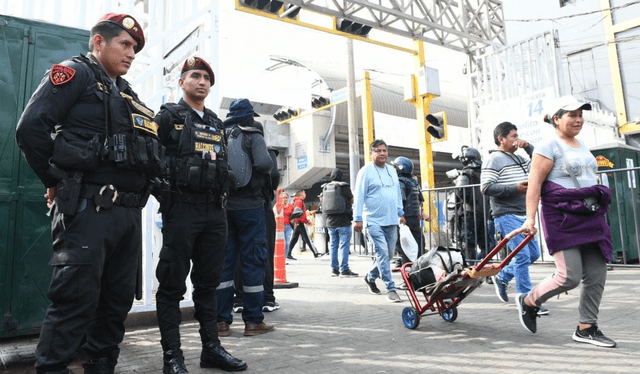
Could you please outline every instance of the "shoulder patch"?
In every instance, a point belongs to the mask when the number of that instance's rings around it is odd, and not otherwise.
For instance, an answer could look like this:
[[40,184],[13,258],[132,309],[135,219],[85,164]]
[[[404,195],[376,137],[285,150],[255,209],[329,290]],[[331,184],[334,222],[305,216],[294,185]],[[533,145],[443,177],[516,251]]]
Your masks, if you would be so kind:
[[72,68],[62,65],[54,64],[50,71],[50,78],[51,82],[55,85],[61,85],[68,82],[72,80],[75,75],[76,71]]

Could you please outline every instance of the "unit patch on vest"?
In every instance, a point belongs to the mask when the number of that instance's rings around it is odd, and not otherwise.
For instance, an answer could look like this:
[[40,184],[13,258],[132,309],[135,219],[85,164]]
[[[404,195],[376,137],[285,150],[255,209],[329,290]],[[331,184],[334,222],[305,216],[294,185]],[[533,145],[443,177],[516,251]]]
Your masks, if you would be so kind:
[[132,114],[132,118],[134,127],[137,129],[139,129],[155,135],[157,136],[157,129],[154,123],[147,117],[140,115],[136,114]]
[[220,135],[212,134],[208,132],[200,131],[196,130],[194,133],[196,138],[199,139],[207,140],[216,142],[220,142],[221,141],[221,137]]
[[184,128],[184,124],[174,124],[174,129],[177,131],[182,131]]
[[218,153],[221,149],[220,145],[200,142],[195,142],[195,151],[201,152],[205,152]]
[[154,115],[153,111],[137,102],[135,101],[133,97],[129,95],[122,92],[120,92],[120,95],[125,98],[128,99],[131,104],[139,111],[149,117],[153,119]]
[[76,71],[69,67],[57,64],[54,64],[50,71],[50,78],[51,82],[55,85],[61,85],[68,82],[72,80],[75,75]]

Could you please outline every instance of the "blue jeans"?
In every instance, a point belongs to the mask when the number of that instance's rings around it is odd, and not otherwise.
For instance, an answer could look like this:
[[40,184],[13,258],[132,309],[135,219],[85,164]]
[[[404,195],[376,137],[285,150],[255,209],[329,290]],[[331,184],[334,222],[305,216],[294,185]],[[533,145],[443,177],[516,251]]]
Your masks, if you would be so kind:
[[387,292],[396,291],[395,283],[392,278],[390,266],[390,259],[392,258],[397,239],[398,229],[397,225],[382,226],[374,225],[370,225],[365,228],[365,233],[370,246],[373,246],[372,250],[374,250],[376,255],[376,259],[373,266],[365,276],[368,281],[375,281],[379,276],[385,284]]
[[[532,288],[529,270],[529,266],[540,257],[540,251],[538,242],[533,238],[512,260],[497,276],[501,280],[506,283],[515,277],[516,281],[516,289],[517,293],[528,293]],[[524,218],[520,218],[514,215],[504,215],[494,219],[496,229],[499,230],[503,237],[512,231],[521,227],[524,222]],[[512,251],[524,240],[525,236],[521,234],[518,235],[508,243],[509,249]]]
[[234,301],[234,277],[237,260],[240,258],[244,308],[241,316],[245,322],[256,323],[262,322],[264,318],[262,310],[264,299],[264,290],[263,286],[266,261],[267,256],[265,206],[253,209],[239,210],[230,210],[226,211],[228,227],[227,248],[221,280],[217,290],[217,321],[231,323],[233,318],[231,313]]
[[286,224],[284,225],[285,245],[285,257],[289,257],[290,255],[290,246],[289,244],[293,229],[290,225]]
[[331,267],[333,271],[337,271],[344,272],[350,269],[348,264],[349,256],[349,251],[350,241],[352,234],[351,226],[345,226],[343,227],[332,227],[328,228],[330,239],[330,249]]

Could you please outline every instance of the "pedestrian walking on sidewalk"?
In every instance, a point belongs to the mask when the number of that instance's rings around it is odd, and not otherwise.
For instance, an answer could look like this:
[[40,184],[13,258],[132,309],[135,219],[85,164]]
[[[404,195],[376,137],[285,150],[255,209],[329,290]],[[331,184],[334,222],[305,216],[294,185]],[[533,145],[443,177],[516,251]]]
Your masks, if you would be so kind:
[[309,222],[306,209],[304,202],[306,198],[306,192],[303,190],[299,190],[295,195],[293,200],[294,202],[293,206],[302,210],[302,216],[296,219],[293,225],[293,230],[289,246],[289,257],[300,237],[303,241],[303,245],[309,246],[315,258],[321,257],[325,253],[319,253],[315,247],[308,234],[306,226]]
[[370,150],[373,161],[358,172],[355,190],[354,213],[354,230],[358,232],[364,230],[367,240],[371,244],[376,255],[376,259],[372,267],[364,277],[364,281],[367,285],[370,293],[379,295],[380,291],[374,281],[380,277],[386,286],[387,299],[392,302],[401,302],[400,298],[397,293],[395,283],[392,278],[390,262],[394,252],[398,234],[398,223],[405,224],[401,193],[398,177],[394,167],[386,164],[388,157],[387,145],[384,141],[379,139],[371,143]]
[[612,261],[612,247],[610,229],[605,217],[611,201],[611,193],[608,187],[597,184],[597,162],[585,144],[576,137],[580,132],[584,123],[582,110],[591,110],[591,104],[580,102],[572,96],[565,96],[558,99],[552,104],[550,114],[543,119],[555,127],[555,136],[536,147],[533,157],[526,198],[526,219],[522,226],[523,233],[536,234],[535,217],[540,200],[542,204],[541,220],[549,253],[553,256],[556,267],[555,273],[538,284],[527,294],[518,295],[517,303],[521,325],[534,334],[537,330],[536,320],[540,305],[552,297],[577,287],[583,281],[578,308],[579,314],[578,325],[573,335],[573,340],[603,347],[616,347],[616,342],[605,336],[599,329],[597,323],[599,308],[603,293],[607,274],[607,261]]
[[352,213],[353,195],[348,183],[342,181],[343,172],[338,168],[332,170],[330,175],[331,181],[323,186],[323,197],[324,213],[326,216],[326,224],[330,237],[330,252],[332,276],[349,277],[356,277],[359,275],[352,271],[349,266],[349,249],[352,232],[351,224],[353,212]]
[[[496,229],[505,237],[511,232],[521,227],[524,222],[526,211],[526,198],[530,161],[514,153],[520,148],[524,149],[531,159],[534,146],[528,142],[518,137],[517,127],[509,122],[502,122],[494,130],[494,140],[499,149],[490,154],[487,160],[483,165],[481,176],[481,192],[490,197],[491,210]],[[498,298],[505,303],[509,302],[507,290],[510,281],[515,277],[516,293],[527,294],[532,288],[528,267],[540,257],[539,243],[533,238],[501,272],[492,277],[493,282]],[[514,250],[524,239],[524,235],[518,235],[508,243],[509,249]],[[550,313],[544,306],[540,306],[538,315],[545,315]]]

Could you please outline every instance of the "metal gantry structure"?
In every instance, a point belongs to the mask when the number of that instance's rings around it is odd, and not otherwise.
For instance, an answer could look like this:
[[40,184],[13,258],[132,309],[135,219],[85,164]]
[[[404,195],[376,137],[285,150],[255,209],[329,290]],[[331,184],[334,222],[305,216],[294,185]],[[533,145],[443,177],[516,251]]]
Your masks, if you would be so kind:
[[502,45],[506,43],[502,2],[497,0],[343,0],[290,0],[282,3],[289,5],[287,9],[290,13],[294,7],[343,20],[351,21],[388,33],[440,46],[465,53],[469,53],[488,45]]
[[[482,52],[503,46],[506,42],[506,34],[502,2],[497,0],[315,0],[289,0],[285,1],[263,0],[236,0],[236,9],[261,16],[390,48],[407,52],[413,55],[416,78],[425,66],[425,43],[442,47],[467,54],[472,61]],[[425,118],[429,111],[429,103],[437,95],[418,91],[415,77],[412,101],[416,108],[420,141],[420,163],[425,166],[421,171],[422,180],[429,187],[434,187],[433,172],[433,161],[431,149],[431,137],[425,130],[428,125]],[[389,35],[403,37],[413,42],[413,48],[405,48],[389,40]],[[367,149],[373,135],[372,131],[365,131],[365,136],[363,149]],[[328,24],[320,21],[318,15],[330,18],[332,27],[322,26]],[[303,17],[307,12],[316,17]],[[479,82],[472,81],[472,85],[479,86]]]

